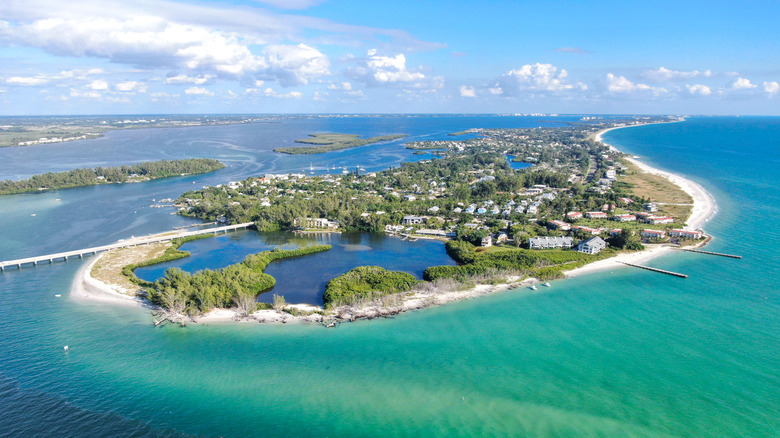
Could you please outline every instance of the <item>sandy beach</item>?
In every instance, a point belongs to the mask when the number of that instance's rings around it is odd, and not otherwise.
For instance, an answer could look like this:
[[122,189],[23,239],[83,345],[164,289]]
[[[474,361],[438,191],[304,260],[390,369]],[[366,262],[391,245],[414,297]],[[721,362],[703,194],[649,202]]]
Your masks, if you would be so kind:
[[[401,313],[473,298],[497,292],[529,287],[540,282],[534,278],[509,277],[500,285],[479,284],[470,289],[460,290],[456,285],[442,283],[418,287],[412,292],[389,297],[359,307],[345,306],[326,311],[321,307],[303,304],[292,304],[287,306],[288,311],[260,310],[247,317],[242,317],[233,309],[216,309],[187,321],[194,323],[228,323],[243,322],[266,323],[315,323],[331,326],[343,322],[392,316]],[[132,291],[96,279],[90,274],[94,266],[106,253],[98,255],[79,271],[70,293],[75,298],[117,304],[153,308],[147,301],[129,295]],[[682,176],[654,168],[642,162],[636,156],[626,158],[645,172],[665,177],[691,196],[693,200],[692,212],[685,229],[700,230],[717,212],[717,206],[713,197],[702,186]],[[642,264],[673,251],[672,246],[659,245],[648,245],[644,251],[625,253],[565,272],[567,278],[610,269],[626,268],[623,262]],[[602,135],[611,130],[625,127],[617,127],[601,131],[593,137],[616,151],[614,146],[602,142]]]

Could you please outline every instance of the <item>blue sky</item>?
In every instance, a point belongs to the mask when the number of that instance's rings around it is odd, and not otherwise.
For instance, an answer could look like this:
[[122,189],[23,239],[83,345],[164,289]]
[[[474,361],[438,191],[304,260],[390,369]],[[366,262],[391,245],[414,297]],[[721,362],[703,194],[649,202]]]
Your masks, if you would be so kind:
[[458,1],[248,0],[222,1],[132,0],[5,0],[0,3],[0,114],[288,113],[624,113],[780,115],[780,1],[730,1],[591,2],[579,1]]

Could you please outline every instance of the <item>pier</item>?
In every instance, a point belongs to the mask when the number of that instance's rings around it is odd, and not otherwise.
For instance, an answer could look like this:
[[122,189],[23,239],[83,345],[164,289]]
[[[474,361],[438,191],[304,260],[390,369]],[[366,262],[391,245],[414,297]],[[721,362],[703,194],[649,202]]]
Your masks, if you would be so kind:
[[666,274],[683,278],[688,278],[688,275],[674,272],[657,268],[650,267],[626,262],[619,262],[628,266],[644,269],[665,274]]
[[77,257],[81,259],[85,256],[107,251],[114,249],[144,245],[169,241],[174,239],[198,235],[224,233],[241,229],[246,229],[255,224],[253,222],[225,226],[194,231],[180,232],[169,232],[146,237],[142,237],[119,241],[115,243],[107,245],[51,254],[14,260],[0,261],[0,271],[4,272],[7,267],[15,266],[19,269],[27,265],[32,266],[37,266],[39,262],[46,262],[53,263],[56,261],[66,261],[70,258]]
[[678,250],[698,253],[726,257],[730,258],[741,259],[742,257],[743,256],[721,253],[708,251],[690,248],[679,248]]

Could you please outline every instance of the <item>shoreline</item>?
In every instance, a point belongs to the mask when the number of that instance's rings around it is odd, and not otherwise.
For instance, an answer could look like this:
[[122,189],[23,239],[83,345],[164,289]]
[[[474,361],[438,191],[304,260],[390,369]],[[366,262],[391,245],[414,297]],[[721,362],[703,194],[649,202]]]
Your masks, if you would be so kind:
[[[460,290],[452,285],[432,284],[428,287],[414,289],[410,292],[388,296],[363,306],[344,306],[325,311],[322,307],[305,304],[290,304],[285,308],[296,313],[309,313],[296,315],[284,311],[268,310],[259,310],[246,317],[240,317],[237,311],[230,309],[215,309],[203,315],[193,318],[188,322],[196,324],[250,322],[257,323],[315,323],[331,327],[343,322],[393,316],[402,313],[474,298],[485,295],[528,287],[541,283],[537,278],[508,277],[505,282],[497,285],[489,284],[478,284],[466,290]],[[717,205],[713,196],[700,185],[679,175],[652,167],[633,157],[624,157],[645,172],[665,177],[691,196],[693,200],[693,208],[685,229],[701,229],[717,212]],[[152,304],[142,299],[125,294],[110,285],[93,278],[90,274],[92,268],[105,253],[101,253],[79,271],[71,289],[71,294],[78,299],[90,300],[155,309]],[[610,269],[628,267],[622,263],[642,263],[673,252],[673,247],[662,244],[648,245],[644,251],[621,254],[564,272],[564,279]],[[621,151],[602,140],[602,135],[611,130],[644,125],[632,125],[605,129],[595,134],[593,139],[604,144],[614,151]],[[706,239],[696,247],[707,244]]]

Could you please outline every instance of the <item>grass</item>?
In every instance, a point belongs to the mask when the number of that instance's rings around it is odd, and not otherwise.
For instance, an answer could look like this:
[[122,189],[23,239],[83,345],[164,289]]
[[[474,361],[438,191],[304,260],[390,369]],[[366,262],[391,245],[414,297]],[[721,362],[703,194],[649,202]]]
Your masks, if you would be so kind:
[[[631,189],[632,195],[651,199],[654,202],[658,203],[659,210],[655,215],[667,215],[677,218],[682,222],[686,221],[692,212],[693,198],[678,186],[663,176],[655,175],[643,172],[632,163],[627,161],[622,161],[629,169],[627,173],[620,178],[622,181],[631,185]],[[669,205],[671,204],[690,204],[688,205]],[[636,207],[641,209],[641,205]]]

